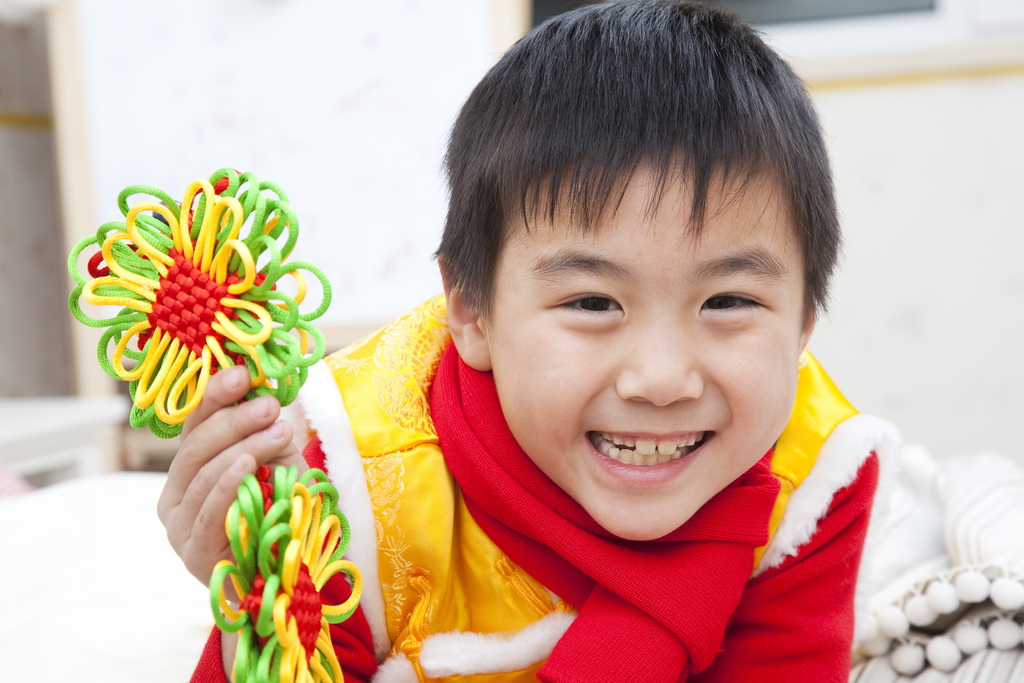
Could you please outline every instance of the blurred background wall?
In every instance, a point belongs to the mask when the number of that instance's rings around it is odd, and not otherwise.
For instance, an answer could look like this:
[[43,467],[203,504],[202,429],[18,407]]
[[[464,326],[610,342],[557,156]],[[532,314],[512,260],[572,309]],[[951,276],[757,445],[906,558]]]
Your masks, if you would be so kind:
[[[0,22],[0,288],[6,333],[0,337],[0,397],[118,392],[95,364],[95,332],[68,323],[64,261],[71,246],[103,222],[117,218],[116,195],[126,185],[147,182],[179,195],[189,181],[227,164],[282,183],[300,214],[300,258],[309,258],[329,272],[336,298],[323,323],[335,346],[391,318],[440,290],[432,255],[443,221],[445,193],[440,167],[447,130],[467,92],[504,49],[530,26],[536,7],[527,0],[390,0],[361,4],[323,0],[109,0],[37,2],[46,8]],[[820,322],[811,347],[857,407],[895,421],[907,438],[943,456],[993,449],[1024,460],[1024,442],[1015,424],[1024,407],[1024,362],[1021,358],[1024,231],[1024,5],[1008,0],[937,0],[912,11],[761,25],[767,37],[807,80],[822,116],[832,155],[847,241],[829,316]]]
[[63,272],[66,268],[56,189],[54,134],[48,72],[46,31],[41,13],[17,23],[0,22],[0,303],[4,332],[0,336],[0,396],[56,395],[69,393],[72,386],[69,374],[68,316],[61,310],[67,298]]
[[1001,0],[947,0],[933,10],[815,23],[766,26],[770,41],[791,60],[810,85],[827,133],[846,238],[845,256],[837,276],[830,316],[820,325],[810,346],[858,408],[893,420],[909,442],[921,443],[941,457],[993,449],[1024,461],[1024,442],[1016,424],[1024,409],[1024,360],[1018,350],[1024,327],[1024,164],[1024,127],[1024,3]]

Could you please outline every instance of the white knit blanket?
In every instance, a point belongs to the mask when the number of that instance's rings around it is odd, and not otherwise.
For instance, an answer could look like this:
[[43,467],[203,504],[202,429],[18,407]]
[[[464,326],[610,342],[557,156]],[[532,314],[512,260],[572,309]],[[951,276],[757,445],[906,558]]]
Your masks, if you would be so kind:
[[861,572],[862,592],[868,596],[866,614],[859,614],[851,683],[970,681],[1024,681],[1024,648],[1022,644],[1024,616],[1024,467],[1006,457],[986,452],[937,462],[923,447],[905,446],[894,463],[885,464]]

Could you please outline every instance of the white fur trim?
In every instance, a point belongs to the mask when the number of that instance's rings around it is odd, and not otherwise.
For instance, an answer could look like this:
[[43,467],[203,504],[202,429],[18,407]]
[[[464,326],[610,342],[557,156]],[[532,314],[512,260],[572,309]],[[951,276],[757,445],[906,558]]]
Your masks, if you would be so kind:
[[876,551],[879,545],[878,539],[883,531],[886,519],[892,506],[892,497],[898,475],[900,455],[902,447],[902,437],[895,426],[878,418],[870,418],[878,421],[885,430],[879,441],[873,448],[878,458],[879,466],[878,482],[872,506],[871,516],[860,561],[854,599],[854,644],[859,643],[871,634],[873,619],[871,612],[871,601],[872,587],[866,570],[876,563]]
[[371,680],[374,683],[418,683],[418,678],[410,661],[406,658],[404,654],[399,653],[386,659],[380,666]]
[[899,437],[894,427],[886,421],[868,415],[854,415],[838,425],[826,439],[815,463],[807,477],[791,494],[783,517],[753,576],[779,565],[787,558],[796,555],[801,547],[809,541],[817,529],[818,523],[826,514],[835,494],[854,480],[862,464],[874,450],[881,459],[895,453],[899,443]]
[[[507,673],[525,669],[547,659],[556,644],[575,619],[576,615],[562,612],[552,612],[517,632],[503,633],[484,633],[455,631],[431,635],[422,640],[419,661],[425,674],[429,678],[466,675]],[[411,664],[401,652],[384,661],[374,679],[374,683],[402,683],[416,680]]]
[[380,661],[392,647],[387,632],[384,600],[380,582],[377,549],[376,527],[362,460],[357,447],[346,410],[332,373],[325,362],[321,361],[310,367],[307,380],[299,394],[299,399],[311,426],[315,429],[322,443],[328,473],[339,494],[339,508],[345,515],[351,527],[351,538],[346,557],[358,566],[363,579],[363,588],[360,604],[372,632],[375,654]]
[[302,453],[309,441],[309,425],[304,411],[301,405],[301,401],[297,400],[286,406],[282,406],[280,412],[279,419],[290,423],[293,428],[293,434],[292,443],[299,452]]
[[[873,502],[872,517],[876,516],[880,507],[888,498],[890,464],[898,455],[901,440],[898,430],[890,423],[874,416],[857,414],[840,423],[826,439],[815,464],[800,486],[791,494],[783,517],[754,575],[782,564],[787,558],[796,556],[802,546],[809,541],[818,527],[818,523],[826,514],[836,492],[853,482],[862,465],[872,452],[876,453],[880,466],[879,486]],[[855,641],[865,628],[869,609],[867,593],[860,589],[864,581],[858,581],[854,602],[855,626]],[[870,524],[865,550],[861,558],[861,567],[867,565],[872,528]]]

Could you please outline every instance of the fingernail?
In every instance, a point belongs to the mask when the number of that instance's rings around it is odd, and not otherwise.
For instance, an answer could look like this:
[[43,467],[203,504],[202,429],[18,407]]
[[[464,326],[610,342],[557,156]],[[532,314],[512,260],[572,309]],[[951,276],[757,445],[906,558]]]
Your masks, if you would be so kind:
[[269,416],[271,412],[270,399],[265,396],[255,399],[252,403],[252,414],[258,418],[265,418]]
[[284,432],[283,426],[279,420],[273,424],[265,430],[266,435],[272,440],[276,440],[282,437]]
[[246,376],[241,369],[236,367],[231,369],[228,374],[227,383],[229,389],[237,389],[241,388]]
[[232,472],[238,474],[242,474],[248,471],[248,459],[243,456],[236,459],[232,464],[231,468]]

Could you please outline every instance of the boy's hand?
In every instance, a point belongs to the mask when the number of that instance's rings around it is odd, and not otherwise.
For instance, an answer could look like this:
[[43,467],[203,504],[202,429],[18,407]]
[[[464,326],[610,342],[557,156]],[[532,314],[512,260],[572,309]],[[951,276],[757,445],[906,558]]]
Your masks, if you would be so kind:
[[277,422],[281,407],[276,399],[266,396],[235,405],[249,391],[250,375],[246,368],[236,367],[216,373],[209,381],[202,400],[183,425],[181,445],[172,463],[158,505],[158,514],[172,546],[192,574],[207,586],[217,561],[231,557],[225,526],[226,515],[244,475],[255,472],[260,464],[298,465],[300,474],[309,468],[292,443],[292,428],[286,421]]

